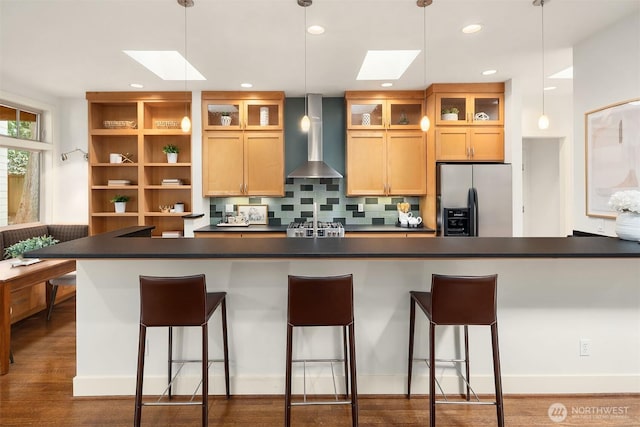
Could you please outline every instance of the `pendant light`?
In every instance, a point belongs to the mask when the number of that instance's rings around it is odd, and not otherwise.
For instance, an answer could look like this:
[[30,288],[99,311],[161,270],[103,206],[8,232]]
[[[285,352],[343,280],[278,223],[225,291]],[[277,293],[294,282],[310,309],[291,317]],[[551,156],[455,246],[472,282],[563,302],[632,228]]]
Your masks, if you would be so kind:
[[[178,4],[184,7],[184,82],[185,94],[187,91],[187,68],[188,64],[187,55],[187,8],[194,6],[194,0],[177,0]],[[185,105],[185,114],[181,121],[181,127],[182,131],[186,133],[191,130],[191,121],[188,112],[188,102]]]
[[542,104],[542,113],[538,120],[538,128],[542,130],[548,129],[549,125],[549,119],[545,113],[545,93],[544,89],[545,77],[545,57],[544,34],[544,8],[545,0],[534,0],[534,5],[540,5],[541,9],[541,29],[542,63]]
[[[432,3],[432,0],[418,0],[417,5],[424,8],[423,13],[423,44],[424,66],[424,85],[426,88],[427,82],[427,41],[426,18],[426,7]],[[427,132],[430,127],[430,120],[425,111],[424,115],[420,121],[420,127],[422,131]]]
[[298,5],[304,8],[304,49],[304,93],[305,113],[300,123],[301,130],[304,132],[308,132],[310,128],[310,120],[307,113],[307,17],[306,8],[312,4],[312,0],[297,0]]

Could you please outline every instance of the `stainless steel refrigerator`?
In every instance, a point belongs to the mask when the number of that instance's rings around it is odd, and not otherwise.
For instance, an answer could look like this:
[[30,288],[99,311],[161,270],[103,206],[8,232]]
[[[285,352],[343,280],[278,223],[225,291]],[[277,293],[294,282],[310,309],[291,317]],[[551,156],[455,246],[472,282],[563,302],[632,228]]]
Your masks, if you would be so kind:
[[438,234],[448,236],[472,236],[489,237],[512,236],[512,173],[510,164],[473,164],[437,163],[437,214]]

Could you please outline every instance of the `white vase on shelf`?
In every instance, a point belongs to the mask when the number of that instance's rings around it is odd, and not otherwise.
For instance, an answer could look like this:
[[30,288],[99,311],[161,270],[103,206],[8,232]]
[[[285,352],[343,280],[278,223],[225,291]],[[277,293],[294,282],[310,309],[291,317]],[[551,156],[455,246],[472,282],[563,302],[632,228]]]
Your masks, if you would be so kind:
[[619,212],[616,219],[615,230],[618,237],[623,240],[640,241],[640,213],[630,212]]
[[177,163],[178,155],[178,153],[166,153],[167,155],[167,162],[170,163]]
[[115,209],[115,213],[125,213],[126,211],[126,202],[114,202]]

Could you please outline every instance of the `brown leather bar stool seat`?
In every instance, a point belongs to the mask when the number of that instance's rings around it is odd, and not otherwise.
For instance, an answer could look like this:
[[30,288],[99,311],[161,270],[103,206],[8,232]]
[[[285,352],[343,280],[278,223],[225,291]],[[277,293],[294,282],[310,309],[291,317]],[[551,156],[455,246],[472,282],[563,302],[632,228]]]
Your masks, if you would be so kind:
[[[208,371],[211,363],[219,360],[210,360],[208,356],[208,321],[217,309],[221,307],[223,347],[223,357],[226,393],[226,397],[230,398],[226,307],[226,292],[206,292],[205,276],[201,274],[192,276],[168,277],[140,276],[140,324],[134,425],[140,427],[142,406],[149,405],[200,405],[202,410],[202,426],[208,426]],[[168,399],[172,399],[172,385],[175,378],[172,372],[173,364],[196,362],[202,365],[201,391],[202,396],[201,401],[175,402],[160,401],[147,403],[142,403],[146,334],[148,327],[168,327],[168,384],[160,399],[168,392]],[[173,327],[200,327],[202,334],[202,358],[198,360],[183,360],[173,359]]]
[[[426,360],[429,368],[430,427],[436,427],[436,403],[481,404],[495,405],[497,410],[497,423],[499,427],[504,427],[504,414],[499,355],[496,301],[497,275],[479,276],[450,276],[433,274],[430,292],[410,291],[410,326],[409,341],[408,386],[407,398],[410,398],[414,347],[415,317],[415,309],[416,303],[429,319],[429,359]],[[468,325],[479,325],[490,326],[492,343],[495,392],[495,401],[491,402],[480,401],[474,391],[475,401],[471,401],[470,396],[472,390],[470,386],[469,367]],[[435,399],[435,390],[437,381],[435,377],[435,362],[451,362],[455,364],[465,363],[465,374],[457,370],[466,384],[466,401],[452,401]],[[458,325],[464,327],[464,359],[435,359],[435,325]],[[438,382],[439,389],[444,393]]]
[[[291,407],[300,405],[327,404],[351,404],[352,422],[353,427],[358,426],[358,402],[357,393],[353,298],[353,286],[352,275],[320,277],[309,277],[288,275],[287,339],[286,360],[285,409],[285,427],[291,427]],[[306,389],[304,402],[292,402],[292,362],[323,361],[332,362],[337,361],[344,362],[345,376],[345,400],[338,400],[336,391],[336,400],[311,402],[306,401]],[[327,359],[293,360],[293,327],[317,327],[319,326],[338,327],[342,329],[344,359]]]

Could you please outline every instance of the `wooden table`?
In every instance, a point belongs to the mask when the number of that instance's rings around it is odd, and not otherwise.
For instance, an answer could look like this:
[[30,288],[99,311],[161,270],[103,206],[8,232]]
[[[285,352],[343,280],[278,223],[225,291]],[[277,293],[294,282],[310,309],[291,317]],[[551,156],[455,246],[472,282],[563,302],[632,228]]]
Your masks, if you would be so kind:
[[28,266],[12,267],[11,260],[0,261],[0,301],[1,305],[0,314],[0,375],[4,375],[8,373],[9,365],[11,322],[11,292],[35,285],[60,276],[75,270],[76,266],[75,260],[71,259],[61,259],[57,260],[43,260],[39,262]]

